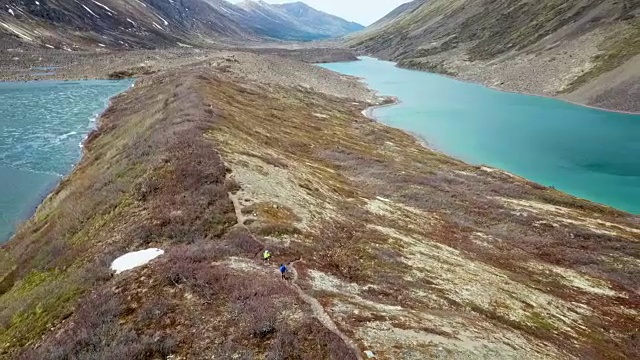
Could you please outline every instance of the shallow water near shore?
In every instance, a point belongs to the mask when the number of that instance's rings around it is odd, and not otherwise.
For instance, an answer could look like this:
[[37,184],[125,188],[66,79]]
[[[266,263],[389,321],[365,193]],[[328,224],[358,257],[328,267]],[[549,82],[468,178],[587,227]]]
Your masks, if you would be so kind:
[[363,78],[370,87],[383,95],[399,97],[401,104],[375,109],[372,114],[382,123],[414,133],[427,141],[429,145],[447,154],[473,164],[484,164],[511,172],[544,185],[551,186],[576,196],[634,213],[640,213],[640,115],[616,113],[575,105],[554,99],[504,92],[434,74],[397,68],[394,63],[365,57],[357,62],[322,64],[325,68],[345,74]]
[[67,82],[51,81],[12,83],[0,82],[0,242],[7,240],[20,222],[28,217],[52,188],[70,171],[82,155],[81,142],[94,127],[97,116],[107,107],[109,98],[127,89],[133,83],[132,79],[122,81],[71,81]]

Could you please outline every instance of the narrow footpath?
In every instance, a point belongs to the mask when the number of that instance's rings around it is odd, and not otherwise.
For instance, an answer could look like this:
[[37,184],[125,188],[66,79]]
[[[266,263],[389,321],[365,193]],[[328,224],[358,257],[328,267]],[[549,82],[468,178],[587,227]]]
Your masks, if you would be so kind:
[[[298,273],[293,264],[303,261],[302,259],[298,259],[287,264],[287,266],[293,275],[292,279],[286,283],[295,289],[301,299],[311,307],[314,317],[327,329],[339,337],[353,352],[357,360],[363,360],[361,353],[356,344],[351,338],[339,330],[335,323],[326,312],[318,300],[305,293],[297,283],[298,277]],[[244,228],[248,230],[244,222],[252,218],[244,215],[238,197],[232,193],[228,193],[229,197],[232,201],[234,206],[237,219],[237,223],[235,226]],[[267,246],[261,241],[253,236],[249,230],[249,233],[254,240],[261,244],[264,249]]]
[[298,294],[312,309],[314,317],[320,321],[324,327],[342,339],[345,344],[352,350],[358,360],[362,360],[363,359],[357,346],[353,340],[345,334],[339,330],[335,323],[326,312],[318,300],[305,293],[297,284],[298,275],[297,271],[293,265],[298,262],[302,261],[301,259],[293,261],[288,265],[293,275],[291,283]]

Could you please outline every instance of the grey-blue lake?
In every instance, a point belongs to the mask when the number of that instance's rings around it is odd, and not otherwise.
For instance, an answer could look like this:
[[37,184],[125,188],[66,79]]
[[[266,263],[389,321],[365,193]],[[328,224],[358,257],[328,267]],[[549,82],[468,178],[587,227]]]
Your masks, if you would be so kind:
[[640,115],[615,113],[580,106],[553,99],[497,91],[477,84],[462,82],[440,75],[397,68],[394,63],[365,57],[359,62],[325,64],[324,67],[334,71],[363,78],[369,86],[383,95],[397,96],[402,102],[398,105],[376,109],[373,115],[382,123],[417,134],[438,150],[472,164],[483,164],[502,169],[548,186],[552,186],[573,195],[637,214],[640,213]]
[[0,82],[0,242],[7,240],[21,221],[26,219],[45,196],[73,167],[82,155],[81,142],[94,127],[96,118],[107,107],[109,98],[127,89],[132,83],[131,79],[122,81],[72,81],[66,82],[48,81],[13,83]]

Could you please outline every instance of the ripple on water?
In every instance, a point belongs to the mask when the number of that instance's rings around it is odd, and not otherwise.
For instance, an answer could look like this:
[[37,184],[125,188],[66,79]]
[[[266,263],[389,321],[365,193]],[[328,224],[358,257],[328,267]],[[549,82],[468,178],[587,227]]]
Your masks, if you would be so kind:
[[78,146],[93,127],[98,114],[105,108],[110,97],[128,88],[133,83],[129,80],[122,81],[77,81],[63,82],[49,81],[18,83],[0,83],[0,184],[0,242],[9,236],[18,222],[28,215],[50,188],[58,182],[63,175],[68,173],[81,156],[82,150]]

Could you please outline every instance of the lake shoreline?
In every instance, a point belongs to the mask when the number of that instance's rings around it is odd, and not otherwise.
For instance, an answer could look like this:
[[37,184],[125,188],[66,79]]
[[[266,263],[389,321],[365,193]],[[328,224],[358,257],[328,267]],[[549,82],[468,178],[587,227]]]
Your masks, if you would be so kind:
[[[552,186],[574,196],[634,214],[639,212],[633,204],[637,188],[624,177],[617,177],[613,180],[620,190],[602,190],[602,176],[606,176],[606,168],[592,176],[590,171],[578,171],[571,173],[560,165],[567,159],[561,151],[545,159],[543,155],[522,155],[544,171],[537,173],[522,163],[517,161],[517,157],[505,154],[503,147],[519,149],[514,141],[506,139],[498,144],[491,140],[485,141],[490,134],[487,129],[492,128],[493,124],[501,126],[502,131],[518,131],[508,119],[512,116],[504,112],[500,115],[494,107],[503,103],[512,105],[508,111],[527,111],[522,119],[531,119],[529,127],[532,135],[522,135],[522,141],[529,139],[536,143],[530,136],[545,138],[546,125],[553,118],[567,114],[574,116],[558,127],[564,128],[570,124],[590,123],[599,124],[602,117],[610,117],[612,122],[605,126],[601,132],[595,130],[579,135],[572,135],[567,138],[576,145],[570,147],[576,151],[582,151],[589,142],[588,139],[594,138],[609,141],[618,133],[624,134],[636,128],[633,121],[638,114],[595,108],[550,97],[510,92],[449,76],[441,76],[439,80],[432,78],[433,86],[421,92],[420,82],[429,81],[429,77],[419,78],[416,83],[411,83],[416,89],[404,86],[405,82],[416,77],[410,73],[384,73],[393,67],[402,71],[408,71],[392,63],[373,65],[377,59],[369,58],[372,63],[360,65],[337,65],[329,68],[342,74],[355,77],[372,89],[378,97],[390,100],[390,103],[376,103],[362,111],[363,115],[371,120],[380,122],[375,113],[376,109],[408,103],[397,112],[402,118],[389,118],[394,127],[403,131],[410,135],[426,148],[472,165],[490,168],[527,179],[543,186]],[[448,108],[458,111],[456,125],[419,125],[408,110],[415,110],[416,120],[431,107],[419,107],[423,95],[432,97],[435,108],[446,112]],[[449,95],[456,97],[464,95],[464,84],[475,85],[475,90],[468,88],[472,96],[478,96],[479,101],[474,103],[471,97],[469,107],[463,103],[457,103]],[[441,136],[454,136],[453,144],[457,144],[452,148],[444,143],[439,145],[447,147],[448,151],[441,151],[425,139],[429,138],[438,143],[444,141]],[[475,144],[475,141],[483,141],[483,151],[467,153],[463,152],[466,143]],[[546,98],[575,106],[575,108],[564,107],[557,103],[536,102],[535,98]],[[460,136],[464,136],[465,123],[479,135],[468,134],[470,141],[461,141]],[[595,153],[591,158],[611,167],[616,166],[616,162],[608,161]],[[561,136],[556,136],[549,140],[553,144],[559,144],[564,141]],[[474,112],[484,109],[495,114],[488,117]],[[548,120],[543,125],[533,119],[540,116]],[[613,154],[620,153],[621,145],[608,150]],[[555,112],[551,114],[539,107],[548,105]],[[500,94],[524,95],[524,98],[511,98]],[[576,156],[567,158],[577,161],[585,157]],[[631,141],[626,135],[622,141],[626,144]],[[485,127],[477,121],[489,121]],[[426,75],[441,75],[421,71]],[[387,115],[391,116],[395,110],[391,110]],[[592,109],[598,112],[591,112],[584,109]],[[558,161],[548,163],[552,158]],[[451,80],[459,84],[447,83]],[[437,86],[442,86],[442,90],[437,90]],[[382,93],[392,95],[383,97]],[[495,91],[494,96],[488,91]],[[366,61],[366,57],[360,59]]]
[[[68,179],[76,170],[79,165],[86,155],[86,151],[84,145],[89,138],[100,126],[100,121],[103,115],[111,106],[116,98],[125,94],[131,90],[135,84],[135,79],[131,85],[122,91],[111,96],[106,99],[99,110],[95,112],[90,121],[92,125],[84,134],[83,138],[79,145],[82,150],[80,155],[69,170],[62,174],[58,174],[58,178],[43,186],[42,190],[38,192],[37,199],[29,202],[15,219],[13,220],[14,224],[13,228],[6,237],[0,238],[0,244],[10,241],[28,221],[34,217],[51,196],[55,194],[61,183]],[[89,81],[95,80],[106,81],[115,81],[117,80],[99,79],[90,79]],[[62,82],[62,80],[49,80],[56,82]],[[40,80],[33,80],[27,82],[35,82]]]
[[[634,300],[638,255],[631,244],[640,238],[640,224],[635,217],[497,172],[486,171],[423,148],[406,131],[364,118],[361,112],[377,98],[355,80],[308,65],[295,66],[280,59],[242,57],[227,71],[214,71],[206,64],[140,78],[132,90],[117,98],[100,119],[98,133],[87,141],[84,159],[0,253],[0,299],[5,319],[16,319],[0,331],[2,358],[19,359],[26,352],[38,358],[62,348],[66,355],[86,350],[73,339],[84,332],[96,309],[110,313],[107,335],[90,335],[98,345],[89,350],[102,355],[131,344],[131,338],[112,339],[114,333],[135,334],[141,343],[172,341],[171,354],[182,358],[205,351],[222,357],[244,350],[265,357],[282,352],[271,344],[281,338],[256,338],[263,323],[274,324],[310,358],[322,357],[337,341],[324,341],[332,333],[316,321],[318,313],[356,336],[356,345],[395,358],[411,353],[417,358],[430,358],[435,346],[460,358],[490,357],[498,353],[510,358],[580,356],[584,348],[624,358],[634,350],[615,347],[639,326]],[[273,246],[276,260],[301,259],[294,282],[299,291],[263,292],[283,287],[281,278],[255,256]],[[109,265],[124,254],[150,248],[162,249],[165,255],[144,267],[116,276]],[[495,299],[506,299],[516,318],[495,317]],[[406,329],[425,335],[414,341],[399,342],[394,337]],[[368,331],[384,317],[391,324],[384,333]],[[579,292],[565,274],[589,285],[588,293]],[[217,318],[206,315],[238,308],[238,316]],[[329,281],[332,288],[321,293],[303,289]],[[148,319],[148,309],[169,308],[161,318]],[[242,77],[256,66],[266,70],[249,79]],[[436,281],[438,290],[432,297],[423,295]],[[339,267],[349,259],[360,259],[358,266]],[[369,284],[379,290],[365,293],[358,284]],[[317,299],[311,310],[300,297]],[[576,333],[567,352],[566,333]],[[461,334],[465,339],[455,342],[446,334]],[[247,345],[239,348],[227,345],[239,339]],[[263,317],[265,306],[280,311]],[[533,327],[548,318],[554,326]],[[601,325],[584,334],[595,318]],[[406,306],[406,311],[396,312],[389,304]],[[371,314],[363,321],[348,314]],[[260,306],[246,306],[248,295]],[[463,346],[466,338],[473,338],[474,347]],[[426,318],[434,329],[423,329]],[[252,221],[243,224],[242,213]],[[210,284],[221,284],[212,293]],[[349,305],[336,311],[335,304]],[[428,336],[436,330],[444,336]]]
[[634,112],[606,108],[590,105],[564,98],[560,96],[545,95],[513,90],[502,89],[494,85],[490,85],[482,82],[468,79],[465,79],[452,75],[427,71],[413,68],[400,66],[397,62],[381,59],[374,56],[368,56],[369,57],[383,61],[388,61],[394,63],[396,67],[407,70],[422,72],[445,77],[454,80],[470,84],[480,85],[486,88],[505,93],[516,94],[542,98],[557,100],[574,105],[596,110],[614,113],[632,115],[640,115],[640,111]]
[[[380,96],[380,98],[390,101],[391,102],[378,105],[371,106],[362,111],[362,114],[369,119],[378,123],[385,126],[394,128],[406,133],[411,136],[421,145],[425,148],[431,151],[437,152],[442,154],[453,158],[456,160],[462,161],[462,160],[446,154],[443,152],[430,145],[426,139],[422,136],[414,132],[384,124],[384,123],[374,116],[374,111],[383,108],[395,106],[401,104],[402,102],[398,97],[392,96]],[[375,91],[375,88],[370,90]]]

